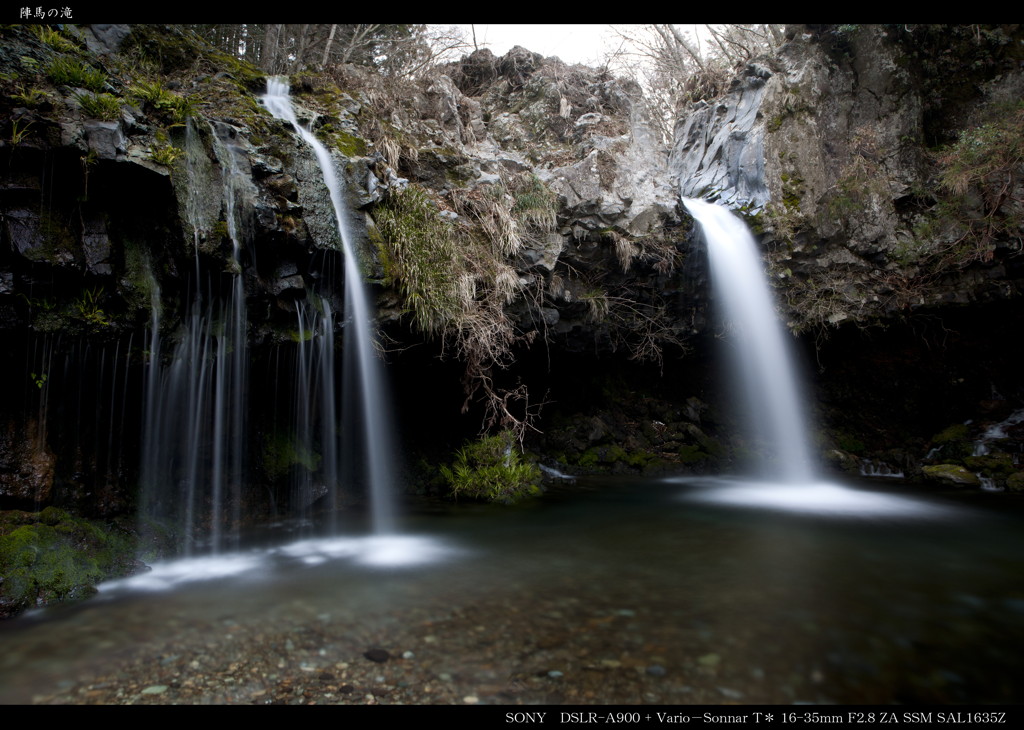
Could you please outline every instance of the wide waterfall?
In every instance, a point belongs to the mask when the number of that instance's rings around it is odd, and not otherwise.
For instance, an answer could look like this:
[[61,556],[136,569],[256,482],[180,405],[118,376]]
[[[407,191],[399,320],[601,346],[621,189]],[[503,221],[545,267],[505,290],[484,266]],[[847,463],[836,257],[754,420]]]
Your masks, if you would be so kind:
[[[201,224],[190,199],[189,212],[196,235],[196,271],[193,298],[168,365],[162,368],[161,313],[160,290],[152,279],[152,317],[146,378],[141,475],[144,518],[170,522],[183,538],[185,555],[192,554],[197,544],[208,539],[210,549],[217,552],[237,546],[244,475],[246,409],[248,392],[245,297],[241,270],[242,226],[239,220],[239,186],[251,184],[238,168],[239,149],[214,135],[219,161],[223,168],[223,197],[228,234],[232,245],[232,269],[226,295],[216,296],[214,281],[204,280],[199,271],[198,238]],[[188,126],[189,144],[196,144],[194,127]]]
[[706,239],[714,290],[737,334],[735,363],[751,418],[752,436],[765,453],[760,472],[790,484],[809,483],[814,476],[807,439],[808,432],[791,359],[765,278],[759,253],[750,232],[743,222],[724,208],[701,200],[684,199],[684,204],[701,226]]
[[[344,255],[346,326],[345,351],[352,355],[344,359],[355,373],[346,371],[345,380],[356,384],[354,390],[358,390],[358,403],[344,403],[343,415],[350,424],[359,415],[365,454],[364,466],[371,497],[373,529],[377,534],[390,533],[396,528],[393,501],[394,480],[389,460],[395,453],[391,445],[389,417],[382,374],[375,352],[370,306],[358,260],[345,217],[347,208],[343,199],[342,189],[331,155],[314,134],[299,123],[291,103],[287,79],[271,78],[263,102],[274,116],[290,123],[315,153],[333,206]],[[332,469],[334,474],[341,473],[336,464],[325,469]]]
[[683,198],[684,204],[701,226],[706,239],[714,292],[724,306],[725,314],[737,334],[733,365],[750,419],[748,428],[754,447],[761,455],[754,479],[710,478],[677,478],[673,480],[705,487],[684,496],[688,499],[741,506],[836,515],[873,515],[930,517],[943,514],[942,509],[912,498],[862,491],[822,481],[812,461],[807,424],[792,361],[762,267],[761,258],[750,231],[740,219],[721,206],[699,200]]

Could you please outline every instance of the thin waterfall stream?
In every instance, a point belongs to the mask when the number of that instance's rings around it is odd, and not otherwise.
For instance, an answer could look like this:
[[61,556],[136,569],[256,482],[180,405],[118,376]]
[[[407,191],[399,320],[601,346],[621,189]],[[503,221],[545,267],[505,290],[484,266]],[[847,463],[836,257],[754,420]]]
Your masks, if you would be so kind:
[[[289,122],[315,153],[334,211],[344,254],[346,316],[350,325],[346,329],[345,347],[354,349],[355,357],[348,359],[356,364],[359,404],[345,404],[345,418],[351,418],[358,405],[365,449],[365,470],[371,498],[372,526],[375,534],[395,533],[396,523],[393,492],[395,483],[390,461],[394,456],[385,390],[380,364],[376,357],[370,305],[358,259],[346,221],[347,208],[333,158],[330,153],[312,132],[299,123],[291,102],[287,78],[268,78],[268,88],[262,102],[276,118]],[[325,327],[330,327],[330,311],[327,307]],[[341,472],[336,466],[329,466],[335,476]],[[338,485],[328,485],[328,489],[336,489]]]
[[[249,182],[238,167],[238,149],[211,129],[222,168],[222,191],[227,232],[232,245],[230,283],[226,295],[217,295],[214,281],[199,275],[199,232],[202,228],[197,201],[191,199],[188,208],[195,236],[196,271],[192,299],[168,364],[162,367],[162,309],[160,287],[150,273],[151,309],[148,362],[146,373],[141,472],[143,520],[166,521],[182,535],[185,555],[208,549],[216,553],[237,547],[244,472],[245,433],[248,393],[245,292],[242,277],[242,228],[239,221],[239,187]],[[187,127],[188,144],[202,150],[195,139],[197,132],[191,123]]]

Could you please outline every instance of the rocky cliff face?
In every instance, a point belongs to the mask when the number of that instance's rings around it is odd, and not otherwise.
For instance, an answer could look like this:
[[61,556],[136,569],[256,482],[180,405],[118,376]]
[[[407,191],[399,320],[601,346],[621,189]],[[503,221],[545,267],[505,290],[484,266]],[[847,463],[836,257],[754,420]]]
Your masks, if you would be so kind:
[[[169,27],[87,27],[60,31],[25,27],[4,28],[4,129],[3,250],[0,256],[0,321],[11,344],[3,368],[23,396],[4,404],[3,496],[19,507],[50,501],[83,504],[100,513],[130,509],[137,464],[141,388],[148,357],[146,328],[159,321],[165,358],[182,337],[197,293],[208,302],[228,295],[234,276],[242,276],[253,359],[296,342],[296,311],[314,289],[342,310],[343,284],[333,279],[340,248],[332,209],[313,156],[287,125],[270,117],[258,102],[266,81],[252,70]],[[346,178],[353,229],[379,302],[379,322],[400,345],[424,339],[442,342],[465,364],[465,390],[490,419],[527,417],[515,387],[497,381],[515,352],[540,338],[572,351],[621,351],[655,359],[693,328],[681,312],[679,265],[686,238],[674,232],[680,221],[658,148],[648,131],[638,90],[590,69],[572,67],[517,49],[500,60],[483,51],[423,82],[388,81],[358,66],[291,79],[299,115],[331,148]],[[58,439],[53,416],[59,407],[64,437]]]
[[671,165],[684,196],[713,196],[744,213],[764,238],[792,328],[825,330],[846,321],[868,323],[925,307],[1017,297],[1020,290],[1021,193],[1020,164],[1020,31],[1016,27],[976,29],[918,26],[791,27],[788,41],[775,56],[752,63],[738,76],[726,97],[711,105],[702,102],[679,122]]
[[[290,79],[299,116],[329,145],[346,178],[353,226],[379,308],[379,323],[399,349],[418,344],[459,364],[444,371],[446,400],[467,401],[478,423],[523,425],[536,412],[520,381],[546,382],[526,371],[541,350],[577,373],[588,355],[670,362],[708,333],[702,253],[677,195],[712,195],[742,212],[760,234],[792,329],[822,333],[846,322],[867,324],[948,304],[1019,300],[1021,231],[1019,38],[1008,28],[952,38],[959,58],[979,60],[961,80],[928,28],[796,28],[778,55],[749,65],[726,98],[697,106],[679,122],[674,148],[664,150],[651,131],[640,90],[601,71],[563,64],[519,48],[500,58],[481,50],[423,80],[397,81],[354,66]],[[270,382],[283,352],[304,335],[295,328],[297,310],[317,292],[340,310],[344,285],[333,279],[339,248],[331,207],[310,150],[258,104],[266,82],[258,72],[169,28],[96,26],[52,36],[23,27],[2,28],[3,114],[0,275],[0,329],[8,342],[1,369],[20,395],[0,406],[0,496],[13,506],[58,502],[105,514],[133,509],[144,373],[149,364],[145,332],[158,301],[162,334],[173,344],[197,290],[213,300],[226,295],[234,276],[242,276],[253,366]],[[599,408],[582,393],[566,398],[541,447],[587,464],[708,468],[730,463],[726,447],[708,433],[729,429],[705,402],[699,374],[678,372],[693,387],[640,400],[613,395]],[[262,476],[304,468],[316,460],[272,445],[273,409],[262,401],[254,406],[251,453]],[[395,367],[433,373],[414,351],[392,356]],[[936,68],[948,76],[948,89],[935,81]],[[551,375],[571,391],[571,376]]]

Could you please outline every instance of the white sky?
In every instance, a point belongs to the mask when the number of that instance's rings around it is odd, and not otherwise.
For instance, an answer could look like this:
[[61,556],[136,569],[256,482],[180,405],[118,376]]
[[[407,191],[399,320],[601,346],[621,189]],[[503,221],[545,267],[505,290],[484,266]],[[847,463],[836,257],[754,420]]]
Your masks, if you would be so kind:
[[580,63],[590,65],[601,65],[607,53],[615,51],[621,41],[608,24],[474,24],[461,24],[457,27],[464,29],[466,41],[472,41],[472,29],[475,29],[477,45],[487,47],[497,56],[503,55],[516,44],[546,56],[557,56],[567,63]]

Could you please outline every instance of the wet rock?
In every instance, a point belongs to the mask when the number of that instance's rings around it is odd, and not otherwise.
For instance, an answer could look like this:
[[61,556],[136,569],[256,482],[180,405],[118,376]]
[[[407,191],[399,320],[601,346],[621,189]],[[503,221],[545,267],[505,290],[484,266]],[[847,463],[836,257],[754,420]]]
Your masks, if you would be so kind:
[[86,120],[83,125],[89,150],[94,153],[98,159],[113,160],[124,157],[126,153],[126,140],[119,121]]
[[923,477],[927,480],[947,486],[962,487],[981,487],[981,482],[977,475],[962,466],[953,464],[941,464],[932,466],[926,466],[922,468]]
[[131,26],[127,24],[92,24],[82,26],[82,35],[90,52],[97,54],[109,54],[116,53],[123,42],[131,33]]
[[91,273],[102,275],[108,275],[112,273],[112,267],[108,260],[111,252],[111,242],[107,231],[105,219],[101,216],[88,217],[83,221],[82,244],[85,255],[86,265]]

